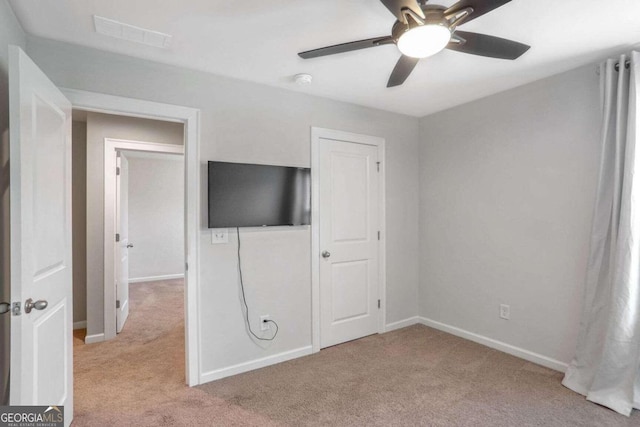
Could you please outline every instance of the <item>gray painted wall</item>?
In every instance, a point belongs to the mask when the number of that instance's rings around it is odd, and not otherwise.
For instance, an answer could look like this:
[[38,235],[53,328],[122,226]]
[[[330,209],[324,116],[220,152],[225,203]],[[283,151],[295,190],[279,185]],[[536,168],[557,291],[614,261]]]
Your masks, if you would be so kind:
[[87,205],[86,209],[87,225],[87,249],[86,259],[87,281],[87,335],[103,334],[104,328],[104,190],[104,138],[126,139],[137,141],[173,144],[183,144],[183,128],[182,124],[128,117],[124,117],[90,112],[87,116],[87,170],[92,172],[87,174]]
[[[199,108],[202,112],[200,157],[202,164],[202,201],[206,201],[205,162],[209,159],[310,167],[310,126],[317,126],[385,137],[387,142],[385,159],[387,198],[387,322],[393,322],[415,316],[418,311],[418,159],[419,123],[418,119],[198,72],[36,38],[28,38],[28,52],[45,73],[61,86]],[[235,238],[227,245],[210,246],[203,202],[200,237],[200,264],[201,301],[207,301],[207,310],[201,310],[202,371],[206,372],[310,345],[310,232],[308,228],[250,231],[245,232],[243,244],[249,303],[256,323],[258,315],[268,313],[281,324],[278,340],[265,348],[254,344],[249,338],[244,325],[240,303],[235,256]],[[102,206],[88,200],[89,205],[96,209]]]
[[86,122],[72,121],[72,223],[73,279],[73,323],[87,320],[86,313],[86,283],[87,279],[86,256],[87,251],[86,242],[86,175],[87,129]]
[[[598,169],[600,119],[598,77],[592,65],[543,80],[424,118],[421,122],[420,234],[421,238],[420,273],[420,312],[422,316],[568,363],[574,351],[581,306]],[[500,320],[498,315],[500,303],[511,305],[511,321]]]
[[127,156],[129,168],[129,240],[134,246],[129,251],[129,278],[133,280],[142,280],[162,276],[184,274],[185,259],[184,254],[184,156],[165,155],[165,159],[159,158],[146,158]]
[[[8,137],[9,117],[8,94],[8,45],[13,44],[24,48],[26,44],[25,35],[6,0],[0,0],[0,7],[0,301],[10,302],[10,270],[9,201],[9,141]],[[9,352],[10,344],[9,338],[10,324],[10,318],[7,314],[0,317],[0,405],[5,405],[8,401]]]

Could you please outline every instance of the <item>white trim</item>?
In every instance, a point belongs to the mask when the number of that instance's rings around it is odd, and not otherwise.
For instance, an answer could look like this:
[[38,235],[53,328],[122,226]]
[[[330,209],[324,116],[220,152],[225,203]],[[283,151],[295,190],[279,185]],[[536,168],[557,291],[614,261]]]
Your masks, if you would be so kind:
[[180,274],[176,274],[162,275],[154,276],[140,277],[131,279],[130,277],[129,282],[130,283],[139,283],[153,281],[169,280],[176,279],[184,278],[184,274],[182,273]]
[[385,326],[385,332],[389,332],[417,324],[421,324],[421,320],[420,316],[415,316],[406,319],[390,323]]
[[111,95],[69,88],[59,87],[60,91],[71,101],[74,108],[94,112],[113,114],[114,112],[131,117],[146,118],[179,123],[185,123],[185,119],[193,119],[192,115],[200,110],[193,108],[138,99]]
[[320,351],[320,231],[319,221],[320,217],[319,196],[319,145],[323,139],[378,146],[378,160],[381,166],[379,176],[379,227],[381,234],[379,249],[379,297],[381,301],[381,307],[378,325],[378,333],[385,333],[386,317],[386,198],[385,138],[316,127],[311,127],[311,169],[312,191],[312,218],[311,222],[312,238],[311,257],[312,275],[312,346],[314,354]]
[[82,329],[86,329],[87,325],[87,321],[85,320],[81,321],[78,321],[73,323],[73,329],[75,330]]
[[239,374],[294,359],[312,354],[312,346],[307,346],[258,359],[203,373],[201,378],[203,383],[212,381]]
[[528,350],[518,347],[481,335],[439,322],[424,317],[420,317],[420,323],[433,328],[486,346],[514,356],[560,372],[565,372],[568,366],[568,364]]
[[379,230],[381,234],[380,238],[379,253],[379,258],[380,262],[379,267],[379,297],[381,300],[381,315],[379,321],[379,333],[384,333],[387,320],[386,301],[386,211],[386,143],[384,138],[377,138],[378,142],[378,158],[380,171],[379,176]]
[[90,344],[97,343],[105,341],[105,337],[103,333],[99,333],[101,334],[87,335],[85,338],[85,344]]
[[312,350],[314,354],[320,351],[320,252],[319,241],[320,243],[319,212],[319,174],[317,162],[319,164],[319,136],[316,129],[311,127],[311,177],[312,189],[311,193],[312,197],[311,207],[312,211],[311,230],[311,277],[312,281],[311,294]]
[[71,102],[74,108],[90,111],[184,123],[185,177],[185,258],[188,269],[185,273],[185,359],[186,381],[191,387],[201,383],[201,368],[198,299],[200,293],[198,277],[199,265],[199,230],[200,196],[200,171],[199,156],[200,134],[200,113],[198,109],[97,93],[72,89],[60,88],[62,92]]

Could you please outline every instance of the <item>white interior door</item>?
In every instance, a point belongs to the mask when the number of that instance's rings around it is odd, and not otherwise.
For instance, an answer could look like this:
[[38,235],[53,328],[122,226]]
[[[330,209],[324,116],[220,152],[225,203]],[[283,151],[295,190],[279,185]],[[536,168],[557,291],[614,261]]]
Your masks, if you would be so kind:
[[133,246],[129,243],[128,224],[128,162],[124,154],[118,152],[117,162],[116,187],[116,227],[119,241],[116,244],[116,323],[116,332],[121,333],[129,314],[129,248]]
[[64,406],[66,426],[70,425],[73,414],[72,321],[71,161],[71,104],[19,47],[11,46],[9,51],[10,129],[11,265],[11,292],[13,305],[21,304],[11,317],[11,354],[10,405],[51,405]]
[[320,344],[322,348],[376,333],[378,329],[380,311],[379,297],[379,184],[377,167],[378,146],[334,140],[323,140],[319,148],[319,201],[320,223],[319,230],[320,254]]

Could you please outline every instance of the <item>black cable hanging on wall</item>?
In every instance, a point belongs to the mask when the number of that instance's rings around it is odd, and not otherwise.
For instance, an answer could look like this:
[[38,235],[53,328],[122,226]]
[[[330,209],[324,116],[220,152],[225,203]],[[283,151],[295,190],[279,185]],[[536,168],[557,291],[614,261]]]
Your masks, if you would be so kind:
[[245,309],[245,314],[246,324],[251,335],[257,339],[263,341],[273,341],[277,335],[279,329],[278,325],[274,320],[268,319],[264,320],[265,323],[272,323],[275,327],[275,331],[272,337],[268,338],[261,337],[255,334],[252,329],[249,319],[249,309],[247,304],[243,281],[241,262],[241,242],[239,230],[239,227],[236,227],[237,233],[237,241],[238,239],[237,251],[238,267],[241,287],[242,297],[243,302]]

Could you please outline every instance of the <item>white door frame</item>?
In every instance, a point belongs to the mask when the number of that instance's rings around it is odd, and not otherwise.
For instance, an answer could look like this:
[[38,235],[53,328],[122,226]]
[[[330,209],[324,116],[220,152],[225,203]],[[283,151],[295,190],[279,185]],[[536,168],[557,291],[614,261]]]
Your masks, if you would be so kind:
[[315,353],[320,351],[320,217],[319,194],[319,148],[323,140],[331,140],[378,146],[378,158],[380,162],[379,185],[379,225],[381,233],[379,248],[379,297],[381,301],[381,307],[378,325],[378,333],[383,333],[385,329],[386,317],[386,231],[385,202],[386,198],[384,161],[385,157],[385,138],[315,127],[311,127],[311,174],[312,196],[311,228],[312,234],[311,239],[312,245],[311,249],[312,283],[312,351]]
[[116,269],[116,243],[114,237],[116,233],[117,203],[116,178],[117,152],[123,150],[145,152],[165,153],[177,155],[184,155],[184,146],[180,145],[105,138],[104,143],[104,283],[104,340],[114,339],[117,335],[116,326],[116,291],[115,287]]
[[199,260],[199,238],[200,184],[199,146],[200,140],[200,110],[192,108],[136,99],[65,88],[59,88],[71,102],[74,108],[95,112],[128,116],[184,123],[185,187],[185,260],[185,358],[186,382],[190,387],[202,383],[199,351],[200,345],[198,302],[199,288],[198,274]]

